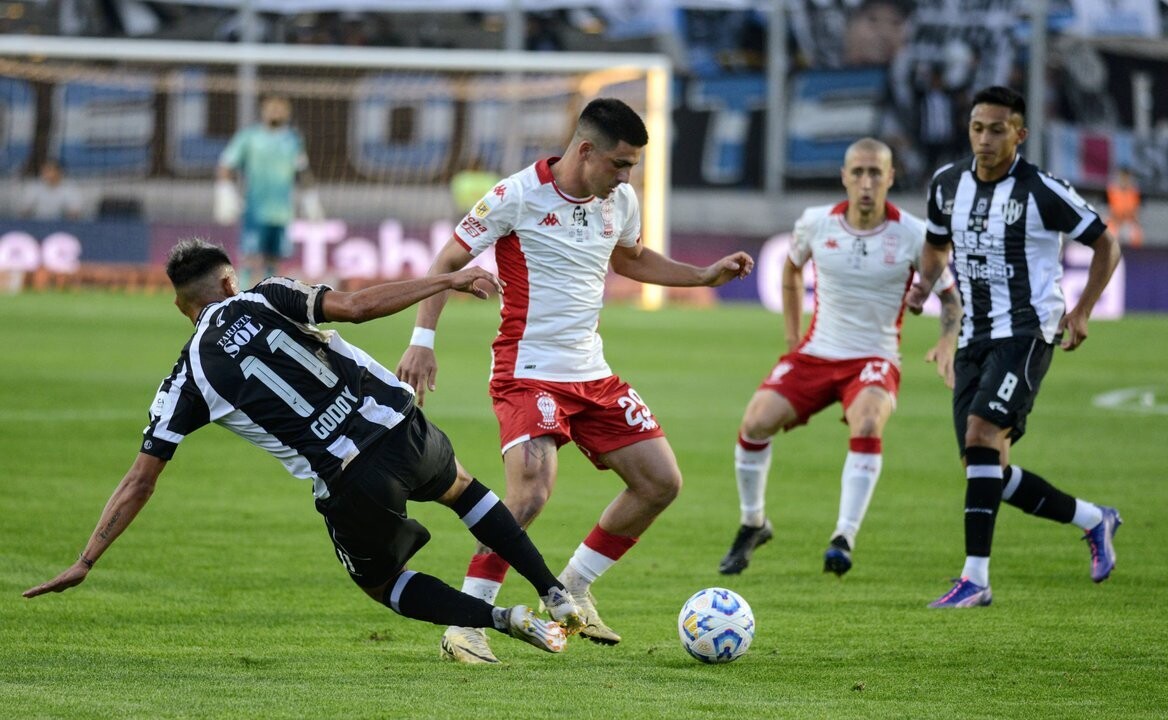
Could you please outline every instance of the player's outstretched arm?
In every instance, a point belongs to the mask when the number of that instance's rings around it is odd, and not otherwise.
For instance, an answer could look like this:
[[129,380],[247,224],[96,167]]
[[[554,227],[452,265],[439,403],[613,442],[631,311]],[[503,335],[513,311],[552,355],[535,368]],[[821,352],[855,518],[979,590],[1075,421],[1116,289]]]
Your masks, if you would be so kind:
[[24,591],[23,596],[29,598],[51,592],[61,592],[82,583],[96,562],[114,541],[130,524],[152,495],[160,475],[167,461],[140,453],[107,502],[97,526],[76,562],[50,581]]
[[1063,333],[1062,349],[1073,352],[1088,336],[1088,321],[1093,308],[1109,282],[1121,258],[1121,251],[1117,238],[1109,231],[1105,231],[1091,246],[1094,252],[1088,271],[1087,281],[1075,307],[1063,316],[1059,324],[1059,331]]
[[[436,389],[437,365],[434,349],[434,334],[439,318],[448,298],[448,293],[440,292],[429,296],[418,304],[414,334],[395,371],[396,375],[415,389],[417,405],[424,405],[425,393]],[[427,274],[427,278],[461,270],[471,261],[472,256],[455,238],[451,238],[439,253]],[[502,283],[496,279],[496,289],[502,289]],[[483,284],[479,282],[476,287],[483,288]]]
[[637,281],[671,287],[719,286],[736,278],[745,278],[753,270],[754,262],[750,255],[740,251],[727,256],[706,267],[699,267],[674,260],[638,244],[632,247],[616,246],[610,258],[613,269],[616,273]]
[[325,320],[358,323],[395,314],[431,296],[450,290],[469,293],[483,299],[490,297],[491,289],[502,293],[503,286],[494,274],[479,267],[469,267],[457,271],[408,280],[383,283],[354,292],[344,292],[332,291],[325,294],[323,301]]

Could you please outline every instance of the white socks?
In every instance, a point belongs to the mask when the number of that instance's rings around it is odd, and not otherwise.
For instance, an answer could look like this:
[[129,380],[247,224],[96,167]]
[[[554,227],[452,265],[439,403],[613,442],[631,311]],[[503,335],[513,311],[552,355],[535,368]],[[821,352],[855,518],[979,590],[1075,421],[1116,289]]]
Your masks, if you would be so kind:
[[1102,510],[1095,504],[1076,498],[1076,506],[1072,523],[1085,531],[1092,529],[1100,523],[1103,519]]
[[882,454],[848,451],[841,476],[841,493],[836,530],[833,536],[842,535],[848,542],[850,548],[855,549],[855,538],[868,507],[882,469]]
[[765,494],[771,458],[771,447],[769,441],[762,449],[748,450],[739,443],[735,444],[735,470],[740,503],[740,524],[752,527],[762,527],[765,521]]

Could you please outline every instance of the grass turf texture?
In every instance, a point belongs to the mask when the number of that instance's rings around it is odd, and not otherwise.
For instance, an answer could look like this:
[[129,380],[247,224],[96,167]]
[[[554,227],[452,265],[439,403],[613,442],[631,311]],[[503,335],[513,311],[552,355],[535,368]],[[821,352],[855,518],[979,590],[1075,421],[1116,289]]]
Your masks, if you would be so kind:
[[[491,632],[502,666],[468,667],[438,661],[439,628],[398,617],[354,588],[333,555],[306,483],[289,478],[274,460],[219,428],[207,428],[184,442],[147,507],[80,588],[26,601],[19,592],[53,576],[77,556],[109,494],[133,458],[153,393],[191,331],[167,298],[88,293],[0,297],[6,337],[0,348],[0,462],[6,482],[0,501],[0,717],[345,718],[709,717],[832,718],[1164,717],[1168,641],[1165,625],[1168,415],[1095,408],[1092,397],[1122,387],[1155,387],[1164,411],[1168,318],[1147,316],[1093,324],[1089,342],[1073,354],[1058,352],[1015,460],[1075,495],[1120,507],[1125,523],[1117,538],[1119,565],[1111,580],[1097,587],[1088,580],[1089,554],[1076,529],[1029,517],[1003,504],[993,553],[994,606],[968,611],[926,611],[961,566],[963,477],[955,452],[947,392],[921,358],[937,332],[935,319],[907,318],[901,402],[887,430],[883,476],[857,546],[855,569],[841,581],[821,572],[821,555],[834,522],[846,432],[837,406],[777,442],[767,505],[777,533],[741,577],[721,577],[715,569],[738,524],[731,451],[742,408],[780,349],[782,319],[752,306],[643,312],[621,307],[606,308],[602,320],[608,360],[643,396],[668,433],[687,481],[683,493],[630,554],[595,585],[601,612],[625,639],[613,649],[575,640],[557,657]],[[492,303],[452,302],[438,331],[439,387],[425,409],[451,436],[463,464],[502,495],[504,485],[485,383],[496,312]],[[704,666],[687,657],[676,639],[676,613],[690,593],[707,586],[730,586],[753,605],[759,630],[749,654],[728,666]],[[556,572],[621,485],[613,474],[595,472],[574,448],[564,447],[556,492],[531,534]],[[412,565],[458,586],[473,544],[454,514],[435,504],[410,508],[435,536]],[[393,369],[408,338],[413,312],[341,331]],[[512,572],[500,601],[535,603],[530,588]]]

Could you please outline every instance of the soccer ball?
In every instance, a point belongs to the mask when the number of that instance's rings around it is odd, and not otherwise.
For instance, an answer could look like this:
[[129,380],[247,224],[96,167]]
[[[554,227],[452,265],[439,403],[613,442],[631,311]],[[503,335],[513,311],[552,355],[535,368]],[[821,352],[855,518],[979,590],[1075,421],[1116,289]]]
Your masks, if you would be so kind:
[[699,590],[685,602],[678,617],[678,630],[682,645],[689,654],[698,660],[707,663],[720,663],[733,661],[745,653],[753,640],[755,625],[752,609],[742,597],[731,590],[716,587]]

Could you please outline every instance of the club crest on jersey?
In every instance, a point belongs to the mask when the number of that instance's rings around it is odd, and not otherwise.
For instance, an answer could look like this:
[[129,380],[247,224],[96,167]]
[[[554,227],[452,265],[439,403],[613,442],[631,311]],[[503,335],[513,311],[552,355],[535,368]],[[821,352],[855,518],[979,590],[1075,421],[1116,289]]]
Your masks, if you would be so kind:
[[556,227],[560,227],[561,225],[558,217],[555,213],[549,212],[538,223],[539,226]]
[[897,261],[898,239],[893,235],[888,235],[883,238],[883,262],[887,265],[894,265]]
[[834,250],[839,249],[839,245],[838,241],[834,238],[828,238],[824,244],[824,248]]
[[1011,199],[1004,205],[1003,212],[1004,223],[1008,225],[1015,223],[1022,215],[1023,211],[1023,205],[1015,199]]
[[607,198],[601,203],[601,214],[603,226],[602,233],[603,237],[607,239],[612,237],[615,231],[614,224],[614,219],[615,211],[611,199]]
[[540,414],[541,418],[538,424],[542,429],[553,429],[557,427],[556,418],[557,405],[553,397],[549,394],[545,392],[539,392],[536,397],[536,407]]

